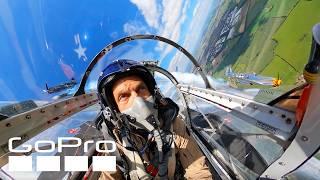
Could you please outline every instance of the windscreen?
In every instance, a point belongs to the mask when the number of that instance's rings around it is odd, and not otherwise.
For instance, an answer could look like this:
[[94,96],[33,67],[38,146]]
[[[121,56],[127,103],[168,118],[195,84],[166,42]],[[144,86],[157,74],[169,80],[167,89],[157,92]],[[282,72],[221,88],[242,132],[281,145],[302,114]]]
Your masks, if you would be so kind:
[[[194,55],[216,89],[225,89],[231,87],[230,91],[241,90],[258,101],[267,103],[288,90],[304,83],[302,75],[304,65],[308,59],[311,40],[311,28],[317,21],[313,12],[318,13],[316,1],[301,2],[297,0],[291,1],[239,1],[231,0],[217,1],[181,1],[173,3],[152,1],[147,3],[136,1],[104,2],[62,2],[45,2],[39,1],[33,2],[1,1],[1,20],[0,29],[2,36],[0,50],[3,58],[1,62],[1,90],[0,94],[1,106],[33,100],[36,105],[41,105],[71,95],[75,91],[82,76],[91,59],[107,44],[127,35],[140,34],[152,34],[161,35],[180,44]],[[151,49],[155,52],[147,57],[151,59],[155,58],[160,61],[161,66],[168,69],[172,72],[188,72],[197,75],[197,68],[180,53],[173,48],[160,42],[152,45],[137,45],[134,54],[127,54],[129,59],[136,59],[146,58],[142,54]],[[118,13],[123,7],[127,9],[126,13]],[[119,56],[113,59],[125,56],[122,51]],[[304,17],[310,21],[303,21]],[[175,9],[173,14],[170,9]],[[35,106],[30,105],[29,109]]]

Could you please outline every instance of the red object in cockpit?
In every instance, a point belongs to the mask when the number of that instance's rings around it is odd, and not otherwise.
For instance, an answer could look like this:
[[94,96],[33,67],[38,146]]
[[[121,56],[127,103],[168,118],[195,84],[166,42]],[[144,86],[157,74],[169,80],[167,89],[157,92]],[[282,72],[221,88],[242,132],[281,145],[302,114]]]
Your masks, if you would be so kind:
[[70,134],[75,134],[79,132],[79,128],[71,128],[73,129],[69,129],[68,132]]

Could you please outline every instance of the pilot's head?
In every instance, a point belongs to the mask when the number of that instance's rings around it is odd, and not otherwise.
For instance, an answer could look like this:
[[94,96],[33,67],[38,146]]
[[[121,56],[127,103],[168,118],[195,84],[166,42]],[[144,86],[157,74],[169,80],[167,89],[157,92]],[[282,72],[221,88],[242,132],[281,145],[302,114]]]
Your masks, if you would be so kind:
[[147,99],[151,94],[146,84],[142,79],[142,78],[137,75],[127,75],[129,76],[122,77],[114,82],[112,86],[112,90],[113,96],[115,103],[117,106],[119,111],[122,112],[127,109],[133,104],[133,100],[137,97],[140,97],[144,99]]
[[104,107],[109,107],[112,111],[122,112],[130,107],[136,97],[140,97],[146,99],[155,94],[156,84],[155,80],[153,76],[145,66],[141,63],[136,61],[128,60],[117,60],[108,65],[103,71],[100,76],[98,82],[98,91],[101,102]]

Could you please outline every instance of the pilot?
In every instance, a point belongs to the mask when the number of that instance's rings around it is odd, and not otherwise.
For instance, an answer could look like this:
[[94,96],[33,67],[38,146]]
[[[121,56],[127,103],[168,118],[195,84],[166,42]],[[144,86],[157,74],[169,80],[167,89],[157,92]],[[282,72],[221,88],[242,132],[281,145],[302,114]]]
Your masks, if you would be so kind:
[[101,130],[106,138],[112,138],[117,144],[117,172],[101,172],[100,179],[195,179],[212,179],[213,177],[207,163],[206,158],[198,146],[195,140],[190,134],[183,120],[178,114],[179,108],[172,100],[163,96],[157,87],[154,77],[142,63],[130,60],[121,59],[113,62],[106,67],[101,74],[98,81],[98,95],[101,102],[103,118],[96,122],[97,127]]

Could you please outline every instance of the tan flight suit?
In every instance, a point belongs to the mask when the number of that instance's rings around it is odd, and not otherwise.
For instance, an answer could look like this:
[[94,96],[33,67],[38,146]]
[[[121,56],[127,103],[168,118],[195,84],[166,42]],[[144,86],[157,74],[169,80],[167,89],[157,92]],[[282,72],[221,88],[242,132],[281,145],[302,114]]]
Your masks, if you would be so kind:
[[[181,164],[185,171],[184,177],[187,179],[198,179],[196,180],[205,179],[214,179],[205,161],[205,157],[198,146],[194,138],[189,135],[186,130],[186,126],[182,119],[178,118],[173,122],[173,131],[174,135],[175,149],[176,157],[180,159]],[[102,172],[100,176],[99,180],[104,180],[123,179],[120,171],[113,172],[115,173],[109,172]],[[170,179],[173,179],[174,172],[176,163],[174,158],[170,158],[168,166],[168,175]]]

